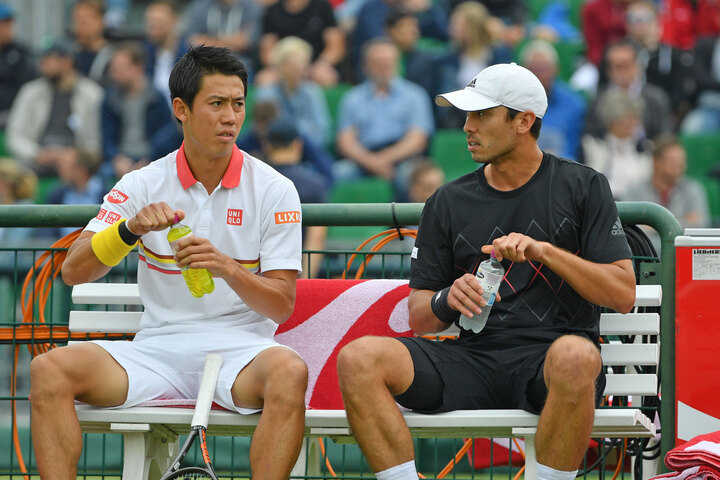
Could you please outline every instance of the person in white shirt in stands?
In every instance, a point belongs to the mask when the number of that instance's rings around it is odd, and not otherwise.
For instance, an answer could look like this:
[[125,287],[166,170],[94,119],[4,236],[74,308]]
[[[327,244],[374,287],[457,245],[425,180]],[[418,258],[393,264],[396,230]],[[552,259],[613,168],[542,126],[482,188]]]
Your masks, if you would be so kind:
[[[225,408],[245,414],[263,410],[249,450],[253,478],[287,479],[300,451],[304,431],[305,393],[307,386],[307,366],[296,352],[272,340],[277,326],[289,318],[294,308],[297,275],[301,269],[300,199],[292,183],[263,162],[239,150],[234,143],[244,121],[248,71],[229,49],[201,46],[192,48],[175,66],[170,78],[174,114],[183,126],[184,144],[177,150],[141,169],[127,174],[105,198],[101,209],[71,247],[62,268],[63,280],[71,286],[104,277],[139,242],[138,284],[145,309],[140,331],[131,342],[98,341],[58,348],[35,358],[31,364],[32,432],[39,473],[43,479],[74,479],[82,446],[81,433],[74,407],[75,400],[102,407],[127,407],[158,398],[196,398],[206,353],[219,353],[224,359],[214,401]],[[215,291],[197,299],[191,295],[180,273],[182,269],[206,268],[214,277]],[[175,255],[167,241],[168,227],[179,219],[192,228],[194,236],[181,239]]]

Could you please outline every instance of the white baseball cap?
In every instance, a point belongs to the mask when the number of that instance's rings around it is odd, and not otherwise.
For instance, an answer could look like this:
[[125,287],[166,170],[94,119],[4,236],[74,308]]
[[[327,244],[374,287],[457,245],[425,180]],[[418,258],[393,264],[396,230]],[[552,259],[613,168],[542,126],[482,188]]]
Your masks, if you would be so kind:
[[547,109],[548,103],[546,92],[538,78],[531,71],[514,63],[492,65],[482,70],[464,89],[435,96],[435,103],[442,107],[453,106],[464,111],[477,111],[502,105],[509,108],[520,111],[532,111],[538,118],[542,118]]

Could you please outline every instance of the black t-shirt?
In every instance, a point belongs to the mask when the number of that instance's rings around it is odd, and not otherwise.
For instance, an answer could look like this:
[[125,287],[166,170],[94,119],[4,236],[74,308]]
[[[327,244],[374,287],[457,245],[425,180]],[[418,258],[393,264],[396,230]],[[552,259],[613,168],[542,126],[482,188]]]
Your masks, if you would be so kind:
[[308,42],[313,47],[313,60],[317,58],[326,45],[323,38],[323,30],[337,25],[331,5],[327,0],[311,0],[306,9],[297,13],[289,13],[284,6],[284,2],[281,0],[268,7],[263,18],[263,33],[275,33],[280,39],[289,36],[297,36]]
[[[489,256],[481,252],[481,247],[504,235],[514,232],[524,234],[540,241],[546,241],[592,262],[607,263],[630,258],[631,254],[606,177],[589,167],[545,153],[540,168],[526,184],[512,191],[498,191],[487,184],[483,167],[443,186],[428,200],[422,214],[415,250],[412,254],[410,288],[437,291],[450,285],[465,273],[474,273],[480,262]],[[478,334],[462,330],[461,341],[487,340],[503,345],[516,345],[531,342],[550,342],[564,334],[573,333],[583,335],[598,343],[599,307],[585,300],[549,268],[536,262],[513,263],[503,260],[506,275],[499,292],[503,300],[494,304],[485,328]]]

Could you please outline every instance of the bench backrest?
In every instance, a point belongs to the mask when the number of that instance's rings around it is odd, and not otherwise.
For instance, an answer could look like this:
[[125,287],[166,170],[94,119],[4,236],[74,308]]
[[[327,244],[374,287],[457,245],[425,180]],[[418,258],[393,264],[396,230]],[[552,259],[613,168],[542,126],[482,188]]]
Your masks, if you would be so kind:
[[[343,409],[337,382],[336,361],[340,349],[349,342],[364,335],[401,336],[412,336],[408,323],[407,299],[410,291],[407,280],[358,280],[312,279],[298,281],[295,311],[289,320],[279,327],[274,337],[277,341],[296,350],[307,361],[309,372],[309,383],[306,401],[311,408],[324,409]],[[601,345],[603,362],[606,366],[615,367],[607,376],[605,395],[626,396],[657,395],[657,375],[653,373],[636,373],[634,366],[658,366],[660,357],[657,339],[660,321],[658,313],[632,313],[628,314],[602,313],[600,323],[600,331],[602,336],[644,336],[646,343],[623,343],[618,340]],[[142,311],[93,310],[87,311],[73,310],[70,314],[70,331],[74,333],[134,333],[138,331]],[[137,284],[114,284],[90,283],[74,286],[72,294],[73,303],[104,307],[108,305],[141,305]],[[635,306],[640,307],[661,306],[661,286],[637,286]]]

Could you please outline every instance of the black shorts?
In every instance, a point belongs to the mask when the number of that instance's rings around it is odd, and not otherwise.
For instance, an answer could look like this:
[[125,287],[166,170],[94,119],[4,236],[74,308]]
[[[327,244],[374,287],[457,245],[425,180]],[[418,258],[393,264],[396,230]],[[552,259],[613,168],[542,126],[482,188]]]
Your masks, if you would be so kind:
[[[435,341],[413,337],[398,338],[408,349],[414,362],[415,378],[407,391],[394,398],[400,405],[419,412],[430,413],[470,409],[519,409],[538,414],[544,405],[548,393],[543,375],[544,360],[550,344],[542,344],[497,348],[478,348],[478,344],[470,344],[453,340]],[[600,405],[605,385],[605,374],[602,370],[596,381],[596,406]]]

